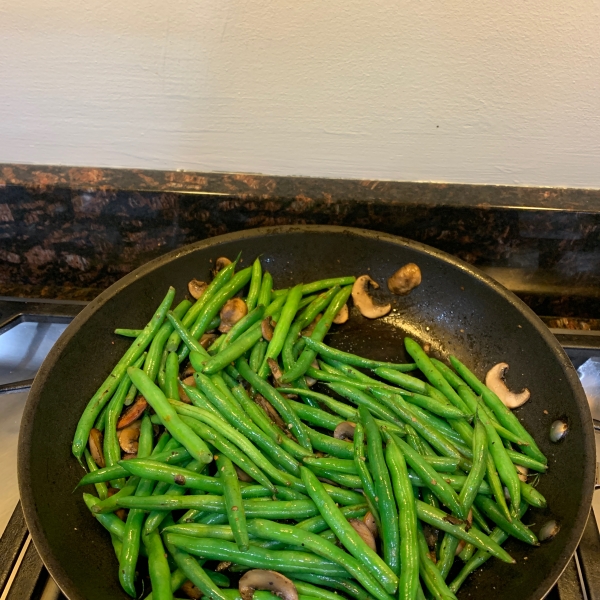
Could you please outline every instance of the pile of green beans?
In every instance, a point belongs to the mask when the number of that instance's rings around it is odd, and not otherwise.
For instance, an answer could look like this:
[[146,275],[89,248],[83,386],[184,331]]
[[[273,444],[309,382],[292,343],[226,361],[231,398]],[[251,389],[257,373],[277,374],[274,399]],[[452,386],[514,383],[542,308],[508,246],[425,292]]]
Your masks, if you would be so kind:
[[[194,586],[210,600],[242,600],[234,584],[241,573],[253,569],[275,570],[290,579],[302,600],[348,598],[359,600],[453,598],[468,575],[491,558],[515,563],[501,544],[510,537],[530,545],[539,545],[535,534],[521,521],[529,506],[544,508],[547,500],[516,469],[525,467],[539,475],[547,470],[547,460],[523,425],[463,363],[450,356],[451,367],[429,356],[414,339],[403,340],[410,363],[380,361],[335,349],[325,342],[335,318],[350,298],[354,276],[326,279],[274,291],[274,281],[257,257],[252,266],[237,271],[239,257],[216,274],[197,301],[183,300],[174,308],[175,290],[171,287],[146,326],[126,324],[114,333],[134,340],[84,409],[73,439],[72,454],[89,469],[79,482],[88,511],[110,534],[122,587],[133,598],[149,588],[139,574],[148,571],[152,600],[171,600]],[[235,296],[243,299],[248,309],[226,332],[219,333],[223,306]],[[275,600],[270,591],[256,591],[258,600]],[[423,534],[425,528],[438,531],[438,542]],[[136,438],[137,453],[122,440]]]

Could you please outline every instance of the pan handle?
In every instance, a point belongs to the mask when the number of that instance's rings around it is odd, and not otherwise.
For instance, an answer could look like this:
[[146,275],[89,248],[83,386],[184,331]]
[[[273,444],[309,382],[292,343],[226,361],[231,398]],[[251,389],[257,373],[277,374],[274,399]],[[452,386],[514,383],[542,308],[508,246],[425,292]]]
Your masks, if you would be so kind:
[[[600,489],[600,465],[597,461],[596,463],[595,484],[595,490],[596,490]],[[600,421],[595,419],[593,419],[593,424],[595,433],[596,432],[600,432]]]
[[18,392],[23,391],[30,389],[34,379],[28,379],[26,380],[18,381],[5,384],[0,384],[0,395],[3,394]]

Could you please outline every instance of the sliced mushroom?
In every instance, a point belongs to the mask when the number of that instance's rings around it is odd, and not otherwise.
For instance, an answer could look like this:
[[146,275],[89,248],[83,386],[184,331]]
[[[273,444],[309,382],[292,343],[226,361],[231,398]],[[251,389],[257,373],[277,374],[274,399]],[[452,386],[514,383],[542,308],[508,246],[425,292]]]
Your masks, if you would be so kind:
[[411,290],[420,285],[422,278],[420,268],[414,263],[408,263],[396,271],[387,281],[388,289],[393,293],[397,295],[407,295]]
[[348,520],[350,524],[359,535],[366,544],[375,552],[377,551],[375,539],[373,534],[365,522],[359,519],[353,518]]
[[129,460],[137,458],[137,452],[133,453],[127,453],[123,454],[121,459],[124,460]]
[[267,359],[267,363],[274,379],[276,384],[283,374],[279,365],[277,361],[270,357]]
[[504,378],[509,366],[507,363],[499,363],[491,368],[486,375],[485,382],[486,386],[498,396],[505,406],[511,409],[518,408],[530,399],[530,391],[526,388],[517,394],[509,390],[505,383]]
[[217,338],[217,334],[213,333],[206,333],[201,336],[200,340],[200,344],[203,348],[207,349]]
[[373,515],[370,511],[365,514],[363,521],[368,528],[371,532],[374,538],[378,538],[378,531],[377,524]]
[[371,319],[379,318],[384,316],[390,312],[391,308],[391,304],[383,305],[376,305],[368,293],[368,289],[369,285],[378,290],[379,286],[369,275],[364,275],[357,278],[352,289],[352,297],[355,305],[364,317]]
[[219,331],[223,333],[227,332],[240,320],[246,315],[248,311],[246,303],[240,298],[232,298],[226,302],[220,312],[220,320]]
[[188,290],[191,296],[195,299],[199,299],[205,291],[208,286],[207,282],[200,281],[196,279],[192,279],[188,284]]
[[103,436],[102,432],[95,428],[92,428],[90,432],[89,439],[89,446],[91,455],[94,461],[99,468],[105,468],[105,461],[103,453]]
[[461,553],[464,548],[466,544],[465,540],[460,540],[458,545],[455,551],[455,556],[457,556]]
[[346,303],[340,310],[337,314],[333,320],[334,325],[335,324],[343,324],[347,322],[349,317],[349,311],[348,306]]
[[194,368],[191,363],[188,363],[181,374],[182,378],[186,378],[193,375],[196,372]]
[[283,430],[287,430],[285,423],[273,406],[264,397],[257,393],[254,399],[255,403],[259,405],[267,414],[271,421],[276,425]]
[[127,427],[139,419],[148,406],[146,399],[142,395],[138,395],[135,402],[124,412],[117,423],[117,429],[119,430]]
[[527,483],[528,469],[529,468],[519,465],[515,465],[516,469],[518,472],[518,478],[522,481],[526,483]]
[[302,336],[309,337],[311,336],[314,329],[320,320],[321,320],[322,316],[321,314],[318,314],[310,324],[301,332]]
[[141,420],[139,420],[132,423],[127,427],[119,431],[118,434],[119,443],[122,450],[127,454],[135,454],[138,450],[138,442],[140,434]]
[[298,600],[298,593],[294,584],[291,580],[276,571],[259,569],[254,569],[245,573],[239,580],[239,589],[242,600],[251,600],[256,590],[267,590],[285,600]]
[[254,481],[254,479],[236,465],[234,463],[234,468],[237,474],[238,480],[249,483]]
[[217,566],[214,571],[220,572],[226,570],[232,565],[232,561],[221,561]]
[[193,387],[196,387],[196,383],[194,377],[191,375],[182,380],[182,381],[185,385]]
[[334,438],[347,441],[354,439],[354,435],[356,424],[348,421],[344,421],[337,425],[334,431]]
[[189,598],[193,600],[198,600],[203,597],[203,592],[198,588],[190,581],[188,579],[179,589]]
[[221,270],[225,267],[229,265],[232,261],[226,257],[220,257],[215,261],[215,266],[213,272],[215,275]]
[[266,341],[270,342],[272,339],[274,330],[271,324],[270,318],[265,318],[261,323],[261,328],[262,336]]

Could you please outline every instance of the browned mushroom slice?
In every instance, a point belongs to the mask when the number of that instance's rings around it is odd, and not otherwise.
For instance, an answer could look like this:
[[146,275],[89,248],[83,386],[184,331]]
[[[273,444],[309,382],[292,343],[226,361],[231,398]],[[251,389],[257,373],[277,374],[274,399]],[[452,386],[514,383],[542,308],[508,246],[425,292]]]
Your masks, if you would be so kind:
[[137,458],[137,452],[135,453],[126,453],[122,455],[122,460],[129,460]]
[[183,402],[187,404],[192,404],[192,403],[190,399],[181,385],[178,385],[178,391],[179,399]]
[[201,336],[200,343],[201,346],[206,349],[218,338],[217,334],[213,333],[206,333]]
[[274,331],[271,323],[270,318],[265,318],[261,323],[261,328],[262,336],[266,341],[270,342],[272,339]]
[[180,588],[181,592],[182,592],[189,598],[193,600],[198,600],[203,597],[203,592],[198,588],[190,581],[188,579]]
[[335,324],[343,324],[347,322],[349,317],[349,311],[348,306],[346,303],[340,310],[337,314],[333,320],[334,325]]
[[227,569],[232,565],[232,561],[220,561],[215,569],[215,571],[219,572],[223,571]]
[[254,479],[236,465],[234,463],[234,468],[237,474],[238,480],[249,483],[254,481]]
[[356,424],[348,421],[344,421],[337,425],[334,431],[334,438],[342,440],[350,441],[354,439],[354,435]]
[[89,439],[89,446],[91,455],[94,461],[99,468],[105,468],[105,461],[103,453],[103,436],[102,432],[95,428],[92,428],[90,432]]
[[242,600],[252,600],[253,595],[256,590],[267,590],[285,600],[298,600],[298,593],[294,584],[291,580],[280,573],[270,570],[254,569],[245,573],[239,580],[239,589]]
[[269,357],[267,359],[267,363],[269,367],[276,384],[283,374],[279,365],[275,359]]
[[368,292],[369,285],[378,290],[379,286],[369,275],[364,275],[357,278],[352,289],[352,297],[355,305],[359,310],[363,316],[370,319],[374,319],[382,317],[389,313],[391,309],[391,304],[381,305],[375,304]]
[[137,453],[138,447],[138,442],[140,434],[141,420],[139,420],[132,423],[127,427],[119,431],[118,434],[119,443],[122,450],[127,454],[132,454]]
[[117,423],[117,428],[118,430],[126,428],[133,422],[138,420],[146,409],[148,405],[147,401],[142,395],[138,395],[135,402],[124,412]]
[[248,311],[246,303],[240,298],[232,298],[226,302],[220,312],[220,320],[219,331],[223,333],[227,332],[240,320],[246,315]]
[[373,515],[369,510],[362,519],[371,532],[375,539],[378,537],[378,531],[377,524]]
[[191,375],[182,380],[182,381],[185,385],[193,387],[196,387],[196,383],[194,377]]
[[217,273],[225,267],[232,263],[232,261],[226,257],[220,257],[216,260],[215,265],[214,271],[215,275]]
[[181,375],[182,378],[186,378],[191,376],[195,373],[195,369],[189,362],[186,367],[184,369]]
[[205,291],[208,286],[207,282],[200,281],[196,279],[192,279],[188,284],[188,290],[191,296],[196,300],[200,298]]
[[295,438],[279,414],[271,404],[264,397],[257,393],[254,398],[255,403],[259,405],[265,412],[271,421],[280,429],[291,439],[295,440]]
[[414,263],[408,263],[396,271],[387,281],[388,289],[393,293],[397,295],[405,295],[407,294],[421,283],[422,279],[420,268]]
[[490,369],[486,375],[485,382],[486,386],[499,397],[505,406],[511,409],[518,408],[530,399],[530,391],[526,388],[517,394],[511,391],[506,385],[504,378],[509,366],[507,363],[499,363]]
[[375,552],[377,551],[375,539],[373,534],[365,522],[359,519],[354,518],[349,520],[350,524],[359,535],[366,544]]
[[457,556],[461,553],[464,548],[466,544],[465,540],[460,540],[458,545],[455,551],[455,556]]

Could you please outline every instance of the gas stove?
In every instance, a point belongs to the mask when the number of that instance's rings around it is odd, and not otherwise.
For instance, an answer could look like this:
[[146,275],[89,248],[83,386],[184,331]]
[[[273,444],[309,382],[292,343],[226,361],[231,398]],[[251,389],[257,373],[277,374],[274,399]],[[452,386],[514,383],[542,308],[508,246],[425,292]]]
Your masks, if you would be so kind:
[[[28,533],[19,502],[17,479],[17,443],[21,416],[33,378],[50,349],[70,322],[87,303],[82,302],[46,300],[0,297],[0,480],[3,484],[0,499],[0,600],[66,600],[44,567]],[[600,537],[597,522],[600,522],[600,492],[595,493],[591,514],[579,547],[557,584],[546,598],[554,600],[600,600]],[[597,369],[600,382],[600,331],[585,331],[551,328],[575,366],[583,376],[582,382],[590,401],[597,439],[597,464],[600,460],[600,383],[596,383],[590,374],[590,369]]]

